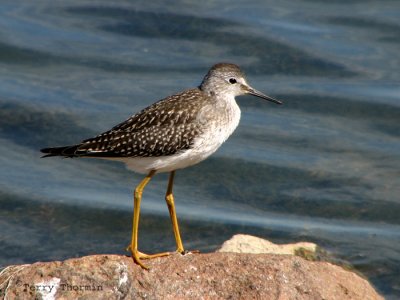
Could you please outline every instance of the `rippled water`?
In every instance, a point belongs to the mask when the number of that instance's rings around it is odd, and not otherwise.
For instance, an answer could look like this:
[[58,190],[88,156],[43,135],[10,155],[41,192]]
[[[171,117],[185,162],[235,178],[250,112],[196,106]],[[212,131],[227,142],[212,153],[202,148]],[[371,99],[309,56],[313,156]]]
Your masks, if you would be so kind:
[[[106,130],[158,99],[198,84],[211,65],[221,60],[240,64],[253,87],[285,101],[282,107],[247,96],[237,100],[242,109],[242,120],[238,129],[216,154],[201,164],[178,172],[175,187],[175,195],[184,243],[188,249],[212,250],[236,232],[254,234],[277,242],[314,241],[338,258],[349,262],[369,278],[382,294],[393,299],[400,296],[400,74],[400,2],[390,1],[257,1],[235,4],[229,1],[176,2],[167,6],[161,1],[146,2],[70,1],[1,1],[0,10],[0,265],[58,259],[94,253],[122,253],[129,242],[132,207],[132,188],[142,179],[117,163],[96,160],[40,159],[39,148],[74,143]],[[167,182],[167,175],[160,174],[150,183],[144,195],[140,234],[140,248],[149,251],[174,249],[174,242],[163,197]]]

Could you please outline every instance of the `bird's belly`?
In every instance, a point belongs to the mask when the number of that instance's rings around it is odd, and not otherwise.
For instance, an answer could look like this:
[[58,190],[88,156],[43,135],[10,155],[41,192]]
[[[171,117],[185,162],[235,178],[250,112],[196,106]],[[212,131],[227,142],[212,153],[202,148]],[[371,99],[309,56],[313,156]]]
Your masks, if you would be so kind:
[[215,130],[214,134],[201,134],[196,140],[193,146],[189,149],[183,150],[172,155],[153,157],[133,157],[119,158],[115,159],[125,163],[127,168],[139,173],[147,173],[153,170],[157,170],[157,173],[168,172],[179,169],[182,169],[198,163],[204,160],[216,151],[228,137],[225,132],[219,133],[219,130]]

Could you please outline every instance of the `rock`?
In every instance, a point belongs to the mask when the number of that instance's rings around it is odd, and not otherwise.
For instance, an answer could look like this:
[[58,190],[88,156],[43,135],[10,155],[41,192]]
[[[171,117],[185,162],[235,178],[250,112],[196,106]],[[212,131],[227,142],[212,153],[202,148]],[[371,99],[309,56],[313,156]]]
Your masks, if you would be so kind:
[[169,299],[341,299],[382,299],[366,280],[353,273],[326,262],[313,262],[291,255],[229,253],[218,252],[218,253],[180,255],[176,253],[170,256],[153,259],[145,262],[150,268],[149,272],[134,264],[130,257],[115,255],[96,255],[62,261],[40,262],[29,265],[9,266],[0,273],[0,298],[13,299]]
[[254,236],[241,234],[237,234],[227,241],[225,241],[219,250],[216,251],[221,252],[249,253],[263,253],[278,254],[295,255],[300,252],[305,251],[312,253],[317,253],[317,245],[313,243],[306,242],[302,242],[290,244],[285,244],[281,245],[275,244],[267,240],[260,238]]

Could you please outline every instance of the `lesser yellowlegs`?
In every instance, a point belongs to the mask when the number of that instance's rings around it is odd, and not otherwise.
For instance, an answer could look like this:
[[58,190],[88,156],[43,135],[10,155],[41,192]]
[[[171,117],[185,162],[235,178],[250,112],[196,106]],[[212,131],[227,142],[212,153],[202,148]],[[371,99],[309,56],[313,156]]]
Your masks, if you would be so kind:
[[140,206],[143,190],[152,177],[157,173],[170,172],[169,181],[165,197],[170,214],[177,247],[177,252],[184,253],[184,249],[181,239],[175,209],[173,193],[173,186],[175,171],[198,163],[214,153],[232,133],[238,125],[241,113],[234,96],[249,94],[280,104],[281,102],[256,90],[249,85],[239,67],[233,64],[225,63],[220,63],[215,65],[210,69],[199,87],[187,90],[160,100],[107,131],[93,138],[85,140],[78,144],[69,146],[42,149],[45,157],[53,156],[74,157],[92,157],[122,161],[133,171],[148,174],[134,190],[134,207],[132,237],[129,249],[135,262],[146,269],[140,259],[168,255],[169,252],[150,255],[145,254],[138,251],[138,231]]

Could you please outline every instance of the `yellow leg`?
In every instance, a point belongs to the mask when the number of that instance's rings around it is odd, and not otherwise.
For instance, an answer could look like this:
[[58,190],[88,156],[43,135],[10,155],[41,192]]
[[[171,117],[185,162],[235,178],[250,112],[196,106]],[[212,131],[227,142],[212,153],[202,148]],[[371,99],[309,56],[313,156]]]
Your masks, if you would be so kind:
[[162,256],[169,255],[169,252],[160,253],[152,255],[145,254],[138,251],[138,228],[139,224],[140,206],[143,191],[145,187],[154,175],[155,171],[153,170],[148,174],[136,188],[134,192],[134,206],[133,223],[132,236],[131,243],[127,250],[132,253],[132,257],[136,263],[140,265],[143,269],[148,269],[141,261],[140,259],[152,258]]
[[174,202],[173,191],[172,193],[174,179],[175,171],[172,171],[170,174],[168,186],[165,198],[168,208],[173,228],[177,249],[176,251],[182,254],[184,253],[184,249],[180,235],[177,217],[176,214],[175,206]]

